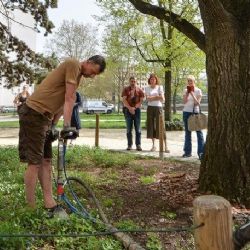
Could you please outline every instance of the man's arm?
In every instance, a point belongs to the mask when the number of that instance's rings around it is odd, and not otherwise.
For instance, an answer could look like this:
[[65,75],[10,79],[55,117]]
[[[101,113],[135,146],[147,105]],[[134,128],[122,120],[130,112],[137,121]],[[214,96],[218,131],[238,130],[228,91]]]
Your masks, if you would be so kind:
[[140,108],[143,101],[144,97],[140,97],[140,101],[135,105],[135,108]]
[[63,108],[56,114],[55,115],[53,119],[52,124],[55,125],[57,124],[60,118],[63,114]]
[[123,96],[123,101],[124,107],[128,108],[129,112],[132,114],[136,113],[135,112],[135,107],[131,107],[128,102],[127,100],[127,96]]
[[65,100],[63,113],[64,121],[64,126],[66,127],[70,127],[71,121],[72,112],[73,108],[76,98],[76,92],[77,86],[76,84],[66,83]]

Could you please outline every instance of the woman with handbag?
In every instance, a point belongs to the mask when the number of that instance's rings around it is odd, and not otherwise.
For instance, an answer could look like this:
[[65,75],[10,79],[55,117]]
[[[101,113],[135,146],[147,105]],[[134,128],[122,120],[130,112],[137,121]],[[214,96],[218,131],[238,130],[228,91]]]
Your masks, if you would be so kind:
[[[185,130],[184,155],[183,153],[183,158],[191,157],[192,155],[192,145],[191,132],[188,128],[188,121],[189,117],[195,113],[199,113],[200,111],[200,102],[202,97],[202,93],[200,89],[195,86],[195,78],[192,74],[187,77],[187,88],[184,90],[183,97],[184,106],[183,111],[183,119]],[[199,159],[202,157],[204,149],[204,141],[203,134],[201,130],[197,131],[196,130],[198,146],[198,151],[197,151]]]

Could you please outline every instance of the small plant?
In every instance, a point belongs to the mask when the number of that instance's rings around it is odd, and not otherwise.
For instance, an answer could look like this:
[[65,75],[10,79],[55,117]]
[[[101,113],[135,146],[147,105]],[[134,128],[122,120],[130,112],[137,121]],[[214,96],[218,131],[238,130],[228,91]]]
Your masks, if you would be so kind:
[[174,120],[172,121],[166,121],[165,123],[165,127],[166,131],[182,131],[183,129],[183,122],[178,120]]
[[177,216],[176,213],[171,212],[167,211],[165,211],[161,213],[162,216],[167,219],[174,220],[178,217]]
[[151,184],[155,182],[155,178],[152,176],[142,176],[141,175],[140,180],[143,185],[147,185]]
[[107,198],[102,201],[102,202],[104,206],[108,208],[112,207],[115,203],[113,199],[109,198]]
[[158,236],[154,233],[149,233],[148,235],[148,239],[146,244],[147,250],[162,250],[163,248],[160,240]]
[[125,220],[123,220],[117,223],[116,222],[116,226],[117,228],[125,230],[138,229],[138,225],[137,227],[136,223],[129,219]]

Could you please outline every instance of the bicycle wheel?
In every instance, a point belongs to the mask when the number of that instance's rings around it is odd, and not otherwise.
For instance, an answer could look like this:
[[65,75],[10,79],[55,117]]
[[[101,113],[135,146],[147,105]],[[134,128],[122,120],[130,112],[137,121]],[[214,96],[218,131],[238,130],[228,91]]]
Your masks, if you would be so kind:
[[92,221],[96,221],[97,216],[99,211],[99,203],[90,187],[82,180],[76,177],[68,177],[64,185],[64,192],[63,199],[66,203],[71,212],[77,213],[85,218],[91,219]]

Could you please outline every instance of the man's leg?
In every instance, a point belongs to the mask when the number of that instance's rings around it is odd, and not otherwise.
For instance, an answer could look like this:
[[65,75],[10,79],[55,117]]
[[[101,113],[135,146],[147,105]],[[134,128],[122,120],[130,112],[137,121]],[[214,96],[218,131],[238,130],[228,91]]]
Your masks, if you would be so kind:
[[25,188],[26,200],[29,207],[35,208],[36,203],[35,196],[36,186],[38,174],[39,165],[33,165],[29,164],[25,172],[24,177]]
[[43,160],[42,165],[39,169],[38,176],[40,183],[42,187],[45,208],[47,208],[49,218],[55,217],[55,216],[61,219],[66,219],[69,217],[68,216],[65,210],[60,206],[59,207],[53,197],[52,186],[52,179],[51,172],[52,174],[51,167],[52,169],[51,162],[51,158],[46,158],[44,159]]
[[127,135],[128,149],[130,146],[131,148],[133,143],[132,134],[132,129],[133,123],[132,116],[127,109],[125,115],[126,123],[127,131]]
[[135,110],[135,115],[134,124],[136,135],[136,144],[137,148],[139,146],[141,146],[141,111],[139,108]]
[[57,204],[53,197],[52,184],[52,179],[51,172],[52,174],[51,165],[51,159],[43,159],[43,161],[42,165],[39,169],[38,174],[39,181],[41,185],[43,193],[44,202],[45,208],[51,208],[57,205]]

